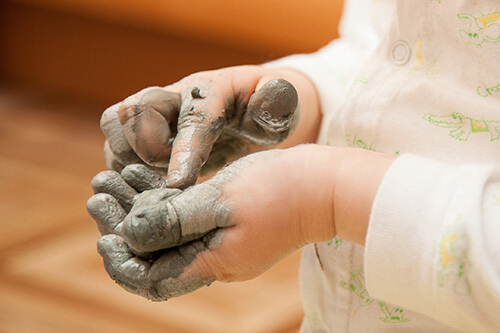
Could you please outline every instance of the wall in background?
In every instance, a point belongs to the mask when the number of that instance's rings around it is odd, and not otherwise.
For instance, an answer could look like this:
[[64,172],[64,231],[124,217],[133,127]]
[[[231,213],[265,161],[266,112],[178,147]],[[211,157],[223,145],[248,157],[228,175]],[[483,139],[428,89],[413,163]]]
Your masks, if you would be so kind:
[[337,2],[324,0],[287,2],[279,0],[269,1],[202,1],[198,0],[170,1],[145,0],[140,2],[127,0],[88,0],[5,0],[0,3],[0,76],[2,81],[24,85],[62,94],[71,94],[109,105],[147,86],[169,84],[192,72],[240,64],[259,63],[292,53],[313,51],[335,38],[337,22],[341,9]]

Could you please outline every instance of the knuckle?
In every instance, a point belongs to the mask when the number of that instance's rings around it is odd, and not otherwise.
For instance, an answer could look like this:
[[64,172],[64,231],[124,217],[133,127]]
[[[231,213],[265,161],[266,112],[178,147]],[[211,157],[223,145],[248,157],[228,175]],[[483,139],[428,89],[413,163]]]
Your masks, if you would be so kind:
[[193,106],[189,104],[189,106],[181,110],[181,112],[178,123],[178,128],[181,129],[185,127],[204,125],[206,124],[208,119],[206,113],[198,110]]

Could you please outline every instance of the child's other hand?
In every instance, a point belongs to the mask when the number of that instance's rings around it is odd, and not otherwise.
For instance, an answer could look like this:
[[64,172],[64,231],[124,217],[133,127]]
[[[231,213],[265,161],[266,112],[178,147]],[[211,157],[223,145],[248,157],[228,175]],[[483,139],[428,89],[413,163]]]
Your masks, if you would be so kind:
[[226,167],[205,183],[193,186],[184,191],[162,187],[159,176],[143,167],[131,166],[123,170],[121,178],[118,173],[104,172],[94,178],[93,185],[97,194],[88,201],[88,209],[103,234],[98,243],[99,252],[103,257],[106,269],[112,278],[127,290],[154,300],[163,300],[190,292],[214,281],[239,281],[253,278],[261,274],[285,256],[308,243],[332,239],[335,235],[332,204],[334,172],[330,178],[326,170],[332,167],[325,162],[331,161],[327,147],[309,145],[286,150],[275,150],[253,154]]
[[[167,180],[170,187],[185,188],[195,183],[203,165],[205,171],[218,169],[231,160],[262,149],[261,145],[275,145],[285,140],[297,125],[299,117],[298,95],[294,86],[310,92],[304,95],[314,96],[314,91],[307,79],[300,74],[289,70],[270,70],[257,66],[239,66],[193,74],[170,86],[145,89],[106,110],[101,119],[101,128],[106,136],[105,153],[108,168],[119,171],[126,165],[136,163],[144,163],[163,175],[168,167]],[[308,108],[317,108],[315,97],[305,97]],[[292,143],[310,142],[315,139],[316,129],[313,125],[307,140]],[[312,122],[318,122],[320,118],[310,117]]]

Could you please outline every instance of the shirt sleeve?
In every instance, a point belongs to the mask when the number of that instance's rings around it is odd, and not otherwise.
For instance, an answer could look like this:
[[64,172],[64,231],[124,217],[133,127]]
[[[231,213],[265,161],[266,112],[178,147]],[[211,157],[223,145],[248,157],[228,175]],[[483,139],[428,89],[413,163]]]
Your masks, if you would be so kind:
[[367,288],[370,295],[426,315],[454,328],[472,332],[500,332],[500,165],[450,165],[411,155],[403,155],[394,162],[384,179],[378,192],[372,210],[365,248],[365,273]]
[[288,56],[263,65],[268,68],[275,67],[288,67],[299,71],[309,77],[314,84],[317,90],[323,114],[329,114],[345,94],[348,86],[359,69],[364,59],[354,44],[352,44],[341,38],[333,41],[315,53],[307,54],[300,54]]
[[323,114],[329,114],[338,104],[348,90],[348,88],[364,62],[379,42],[381,30],[376,28],[372,18],[374,10],[387,10],[387,8],[380,8],[372,6],[372,0],[352,0],[345,2],[339,28],[340,37],[314,53],[308,54],[296,54],[263,64],[266,68],[286,67],[295,69],[307,75],[316,86]]

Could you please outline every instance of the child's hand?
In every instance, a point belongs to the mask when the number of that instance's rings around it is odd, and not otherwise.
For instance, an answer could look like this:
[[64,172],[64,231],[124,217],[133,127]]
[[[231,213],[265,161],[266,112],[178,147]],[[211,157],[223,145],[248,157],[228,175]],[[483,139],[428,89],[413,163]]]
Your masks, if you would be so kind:
[[[294,86],[298,86],[306,97],[299,96],[311,108],[318,108],[313,86],[300,74],[287,70],[267,70],[259,66],[240,66],[193,74],[172,85],[162,88],[148,88],[143,90],[106,110],[101,119],[101,127],[106,137],[105,150],[106,160],[108,168],[120,171],[126,164],[143,163],[164,174],[168,166],[167,183],[172,187],[185,188],[195,183],[203,164],[205,170],[216,169],[233,159],[258,150],[260,145],[275,145],[286,139],[297,125],[299,117],[298,95]],[[309,138],[292,144],[314,140],[317,130],[317,123],[307,128]],[[319,122],[319,116],[309,116],[309,123]]]
[[184,191],[162,187],[161,178],[143,166],[128,166],[121,174],[105,171],[94,178],[93,185],[96,192],[105,192],[94,195],[88,202],[89,211],[96,221],[103,236],[99,239],[98,248],[110,276],[125,289],[153,300],[163,300],[190,292],[215,280],[224,281],[237,281],[250,279],[259,275],[288,254],[310,242],[328,240],[335,236],[333,217],[334,172],[330,175],[325,171],[333,168],[325,163],[329,148],[310,145],[286,150],[275,150],[253,154],[226,167],[205,183],[193,186]]

